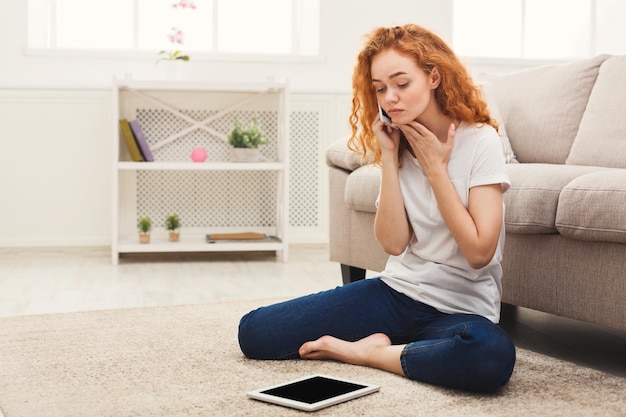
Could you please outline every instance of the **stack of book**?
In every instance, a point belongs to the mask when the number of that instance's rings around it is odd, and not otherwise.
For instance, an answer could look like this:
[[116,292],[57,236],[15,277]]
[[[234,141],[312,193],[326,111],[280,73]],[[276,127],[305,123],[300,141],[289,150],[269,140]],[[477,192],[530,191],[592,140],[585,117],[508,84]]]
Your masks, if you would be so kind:
[[119,123],[122,135],[126,143],[133,161],[138,162],[144,162],[142,161],[150,162],[154,161],[154,158],[138,120],[133,120],[129,122],[127,119],[120,119]]

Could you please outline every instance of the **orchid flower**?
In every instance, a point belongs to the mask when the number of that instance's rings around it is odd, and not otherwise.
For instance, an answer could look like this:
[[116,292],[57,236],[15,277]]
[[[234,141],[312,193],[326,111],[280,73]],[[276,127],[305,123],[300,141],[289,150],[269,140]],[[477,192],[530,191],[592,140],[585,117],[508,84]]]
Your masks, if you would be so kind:
[[[169,51],[163,50],[158,53],[162,58],[160,59],[171,60],[180,60],[189,61],[190,57],[187,55],[183,55],[181,50],[171,50]],[[182,30],[176,27],[172,27],[169,32],[167,37],[169,41],[172,45],[181,44],[181,46],[184,42],[184,38]]]
[[196,9],[196,6],[194,0],[180,0],[178,1],[173,3],[171,7],[175,8],[187,9],[186,8]]
[[181,44],[181,46],[184,42],[184,38],[182,30],[178,28],[174,27],[172,27],[169,32],[167,37],[168,37],[169,42],[173,44]]
[[[163,60],[178,60],[189,61],[189,55],[183,54],[182,51],[172,48],[170,51],[163,50],[158,53],[160,57],[158,61]],[[182,45],[184,42],[184,35],[182,30],[177,27],[171,27],[171,28],[166,37],[173,47],[177,44]],[[194,10],[196,9],[195,0],[178,0],[172,3],[171,7],[175,9],[181,9],[183,10],[188,8]]]

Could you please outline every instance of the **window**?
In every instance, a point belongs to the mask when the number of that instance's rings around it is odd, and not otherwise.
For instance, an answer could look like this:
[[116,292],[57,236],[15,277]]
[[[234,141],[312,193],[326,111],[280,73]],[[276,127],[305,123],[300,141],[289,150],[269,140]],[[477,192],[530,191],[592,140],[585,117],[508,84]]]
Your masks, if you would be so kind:
[[[317,55],[319,48],[319,0],[106,0],[28,0],[28,47],[55,50],[70,49],[151,51],[176,48],[191,52],[285,55]],[[182,44],[171,44],[167,37],[173,30],[181,36]]]
[[619,22],[626,13],[626,2],[617,0],[454,0],[453,13],[453,44],[457,53],[463,56],[473,56],[536,59],[570,59],[588,57],[603,53],[616,54],[626,54],[626,44],[622,41],[626,36],[626,26]]

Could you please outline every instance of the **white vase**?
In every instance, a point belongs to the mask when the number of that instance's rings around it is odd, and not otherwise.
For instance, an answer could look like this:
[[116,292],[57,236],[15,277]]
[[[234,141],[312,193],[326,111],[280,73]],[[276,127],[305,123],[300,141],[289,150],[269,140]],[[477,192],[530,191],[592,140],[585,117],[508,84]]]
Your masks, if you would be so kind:
[[231,148],[231,153],[230,157],[232,162],[258,162],[262,160],[262,155],[261,157],[260,149],[256,148],[255,149],[247,148]]
[[157,63],[160,68],[161,78],[165,80],[181,80],[185,77],[183,77],[185,61],[181,60],[162,60]]

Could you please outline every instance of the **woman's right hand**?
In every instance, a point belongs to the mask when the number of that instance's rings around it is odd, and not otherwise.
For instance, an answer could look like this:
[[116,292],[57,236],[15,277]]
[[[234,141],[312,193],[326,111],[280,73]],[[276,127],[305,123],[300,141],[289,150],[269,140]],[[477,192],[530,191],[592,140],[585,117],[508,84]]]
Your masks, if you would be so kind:
[[377,116],[372,126],[373,131],[380,143],[382,154],[397,155],[400,142],[400,130],[392,127],[383,123],[378,116]]

